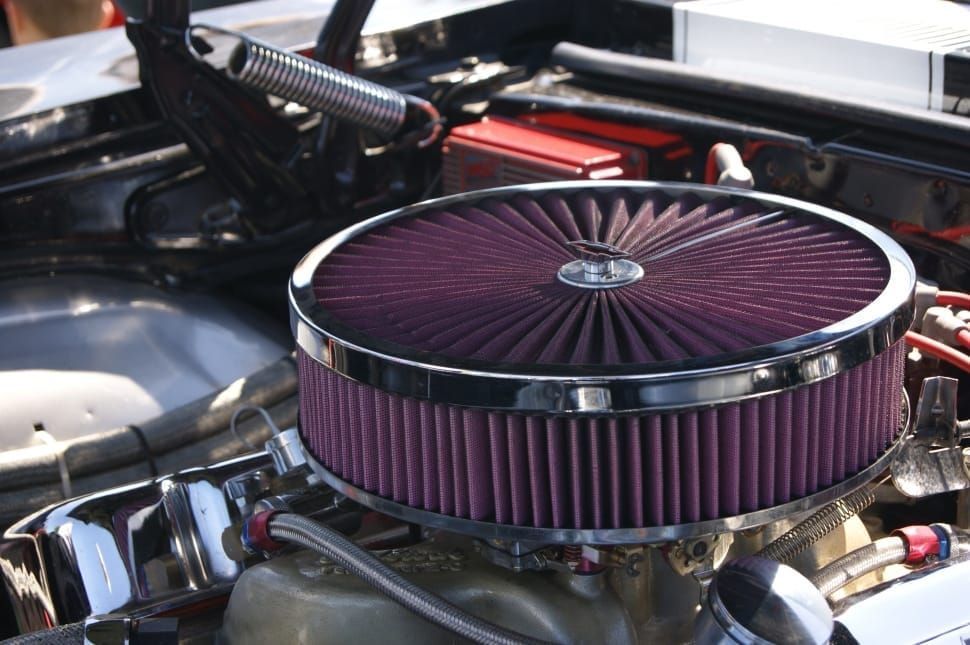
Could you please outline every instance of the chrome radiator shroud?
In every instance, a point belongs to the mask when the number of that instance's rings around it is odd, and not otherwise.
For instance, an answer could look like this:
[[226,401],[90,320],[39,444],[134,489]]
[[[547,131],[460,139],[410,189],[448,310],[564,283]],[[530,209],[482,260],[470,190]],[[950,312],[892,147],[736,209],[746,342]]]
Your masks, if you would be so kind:
[[[567,182],[481,191],[427,202],[366,221],[322,243],[295,270],[290,288],[292,322],[300,356],[301,432],[328,481],[389,513],[478,534],[560,541],[647,541],[677,534],[671,526],[706,531],[719,521],[733,528],[765,521],[768,510],[783,505],[790,509],[873,476],[900,429],[905,332],[911,322],[915,272],[906,254],[880,231],[845,215],[787,198],[703,186],[641,182]],[[598,270],[619,258],[643,268],[641,277],[604,287]],[[560,270],[577,262],[577,247],[593,279],[588,286],[560,279]]]

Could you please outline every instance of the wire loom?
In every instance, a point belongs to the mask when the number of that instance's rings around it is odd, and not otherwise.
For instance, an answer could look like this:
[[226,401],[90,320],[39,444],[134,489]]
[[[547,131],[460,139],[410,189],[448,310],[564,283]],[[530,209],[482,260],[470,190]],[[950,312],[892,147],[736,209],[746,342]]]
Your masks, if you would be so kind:
[[[711,356],[779,341],[814,331],[859,311],[880,293],[888,280],[887,260],[864,235],[829,221],[795,212],[773,217],[756,201],[722,198],[706,201],[689,193],[673,199],[662,193],[619,188],[608,193],[581,190],[515,194],[507,201],[485,199],[391,221],[350,239],[324,259],[314,272],[314,292],[321,305],[341,323],[384,341],[445,356],[519,364],[614,365]],[[347,380],[300,351],[301,430],[311,451],[331,472],[362,489],[413,507],[463,518],[532,527],[590,529],[651,527],[715,519],[767,508],[818,492],[864,469],[881,455],[899,430],[905,348],[901,341],[875,359],[823,381],[778,394],[700,410],[639,416],[589,417],[522,415],[466,408],[406,398]],[[557,269],[573,258],[565,243],[579,239],[608,242],[630,253],[646,272],[637,283],[603,291],[572,287],[556,280]]]

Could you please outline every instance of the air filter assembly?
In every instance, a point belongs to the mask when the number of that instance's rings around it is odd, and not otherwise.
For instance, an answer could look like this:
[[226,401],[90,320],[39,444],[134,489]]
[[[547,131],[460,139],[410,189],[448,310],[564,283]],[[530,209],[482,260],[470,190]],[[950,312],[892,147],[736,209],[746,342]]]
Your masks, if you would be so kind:
[[299,352],[302,436],[327,482],[369,506],[416,522],[489,537],[569,543],[646,542],[741,528],[810,508],[868,480],[885,462],[902,425],[903,335],[912,321],[915,274],[909,258],[889,237],[851,217],[795,200],[710,187],[642,182],[569,182],[493,189],[431,201],[368,220],[325,241],[300,262],[290,284],[292,322]]

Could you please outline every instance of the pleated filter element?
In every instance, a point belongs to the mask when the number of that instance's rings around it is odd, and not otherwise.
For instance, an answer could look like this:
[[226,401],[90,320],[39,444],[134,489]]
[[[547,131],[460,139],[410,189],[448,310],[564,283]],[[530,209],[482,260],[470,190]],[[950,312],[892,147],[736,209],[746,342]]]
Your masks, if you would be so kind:
[[[701,411],[660,415],[578,418],[516,415],[436,404],[389,394],[345,379],[300,353],[302,427],[306,441],[329,470],[368,491],[412,507],[470,519],[534,527],[597,529],[670,525],[727,517],[781,504],[827,488],[871,464],[888,446],[899,430],[903,347],[900,343],[889,352],[840,376],[787,393]],[[862,405],[875,400],[885,405]]]
[[[457,518],[536,528],[611,529],[673,525],[722,518],[767,508],[822,491],[869,467],[893,441],[901,425],[904,314],[913,285],[906,279],[884,316],[847,325],[867,313],[896,280],[895,251],[875,234],[784,200],[779,203],[727,192],[641,183],[585,184],[499,190],[434,202],[381,218],[330,241],[304,261],[302,283],[291,288],[299,347],[302,437],[326,470],[353,486],[399,504]],[[577,248],[614,254],[639,272],[629,283],[576,285],[561,278],[565,266],[578,261]],[[867,327],[869,360],[847,361],[838,351],[819,350],[842,336],[825,332],[846,324],[856,344]],[[731,381],[690,380],[704,370],[732,370]],[[676,385],[682,394],[665,409],[666,393]],[[509,395],[509,378],[521,385]]]
[[[337,250],[317,270],[313,282],[318,301],[340,321],[376,338],[453,357],[520,363],[616,364],[637,363],[713,355],[771,343],[819,329],[863,308],[887,285],[888,263],[863,236],[820,220],[778,213],[753,202],[730,203],[726,198],[705,202],[690,193],[673,199],[658,191],[643,195],[627,189],[610,193],[523,195],[430,211],[425,217],[402,219],[358,238]],[[626,251],[646,272],[640,281],[619,289],[579,289],[555,279],[560,267],[576,258],[567,243],[576,240],[604,241]],[[699,237],[721,229],[726,232],[696,241]]]

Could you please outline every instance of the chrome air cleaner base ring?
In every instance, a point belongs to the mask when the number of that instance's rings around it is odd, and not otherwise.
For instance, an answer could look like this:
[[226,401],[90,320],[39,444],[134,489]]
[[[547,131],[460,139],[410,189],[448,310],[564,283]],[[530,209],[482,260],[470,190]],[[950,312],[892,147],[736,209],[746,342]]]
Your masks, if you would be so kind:
[[556,528],[541,528],[492,523],[445,515],[408,506],[368,492],[345,481],[327,469],[311,457],[310,464],[314,472],[328,485],[348,498],[369,508],[409,523],[471,536],[486,540],[520,541],[542,544],[654,544],[701,536],[742,531],[811,511],[851,493],[870,483],[889,467],[903,443],[903,432],[876,461],[853,476],[813,494],[779,505],[735,516],[684,524],[635,528],[584,529]]

